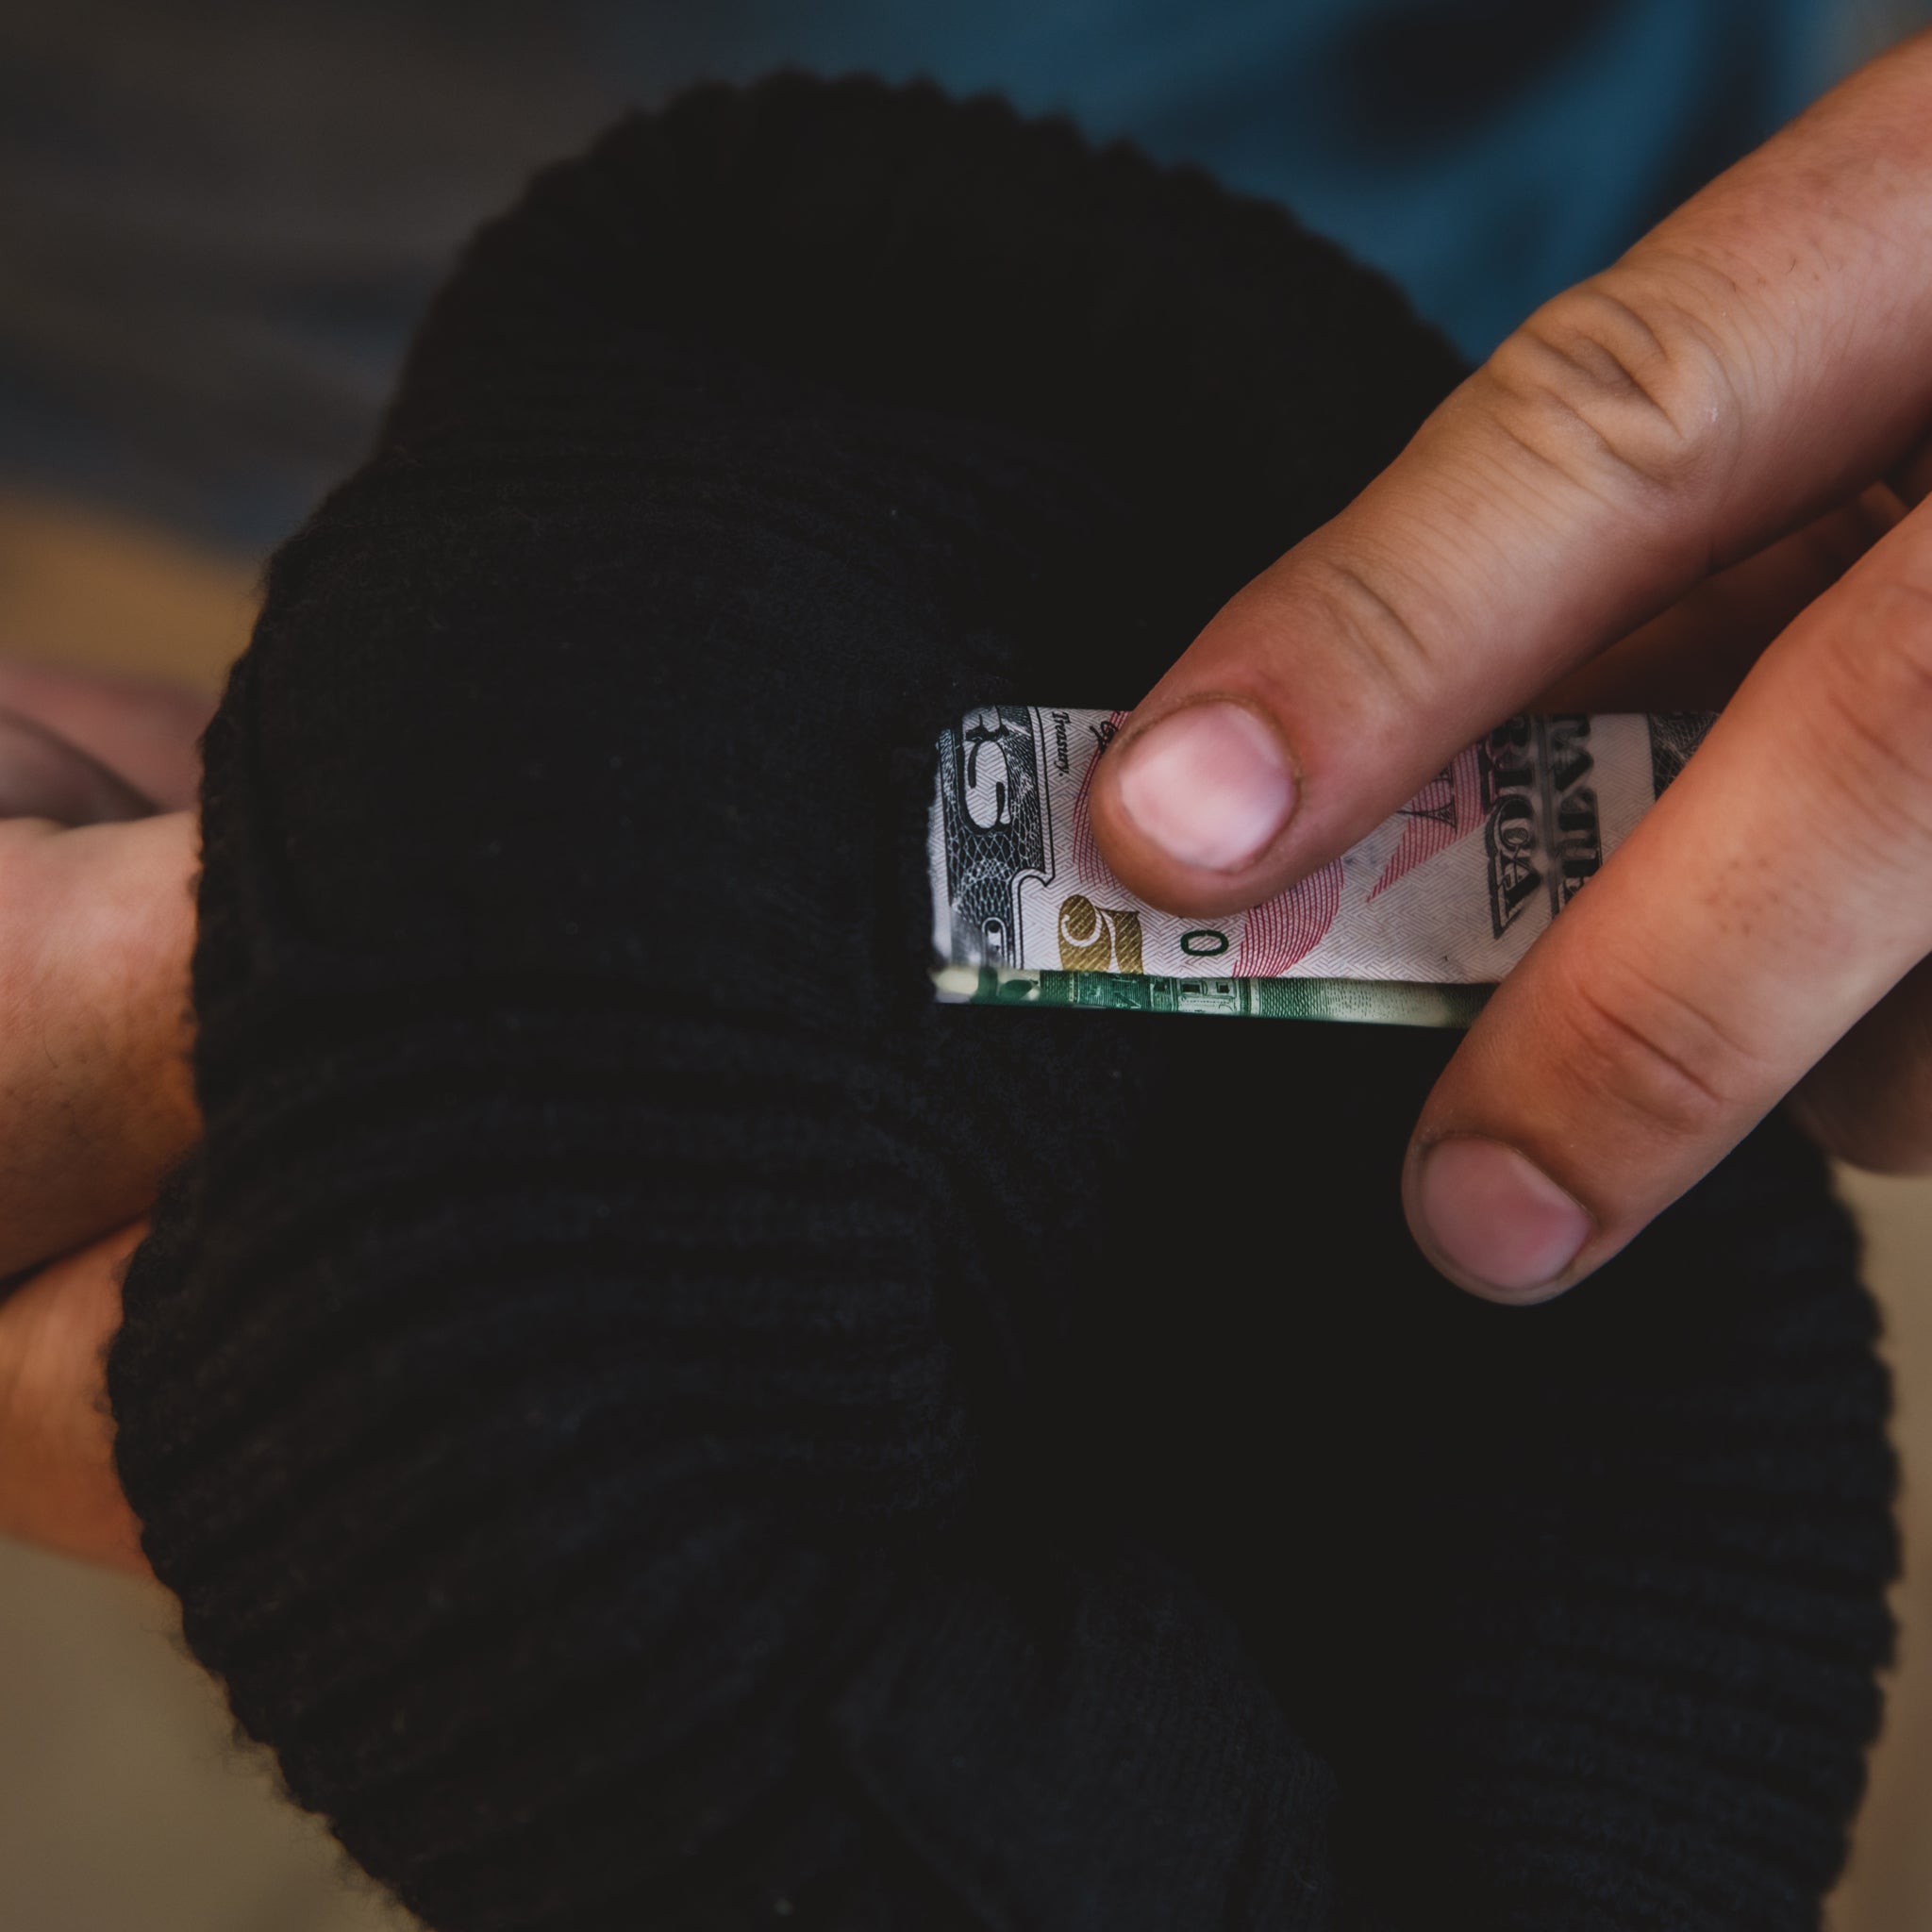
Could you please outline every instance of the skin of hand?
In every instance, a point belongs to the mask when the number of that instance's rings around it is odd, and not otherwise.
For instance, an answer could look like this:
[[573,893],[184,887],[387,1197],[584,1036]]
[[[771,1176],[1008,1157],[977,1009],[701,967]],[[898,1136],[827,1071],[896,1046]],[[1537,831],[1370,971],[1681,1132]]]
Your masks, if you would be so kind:
[[102,1387],[104,1352],[121,1322],[120,1284],[126,1263],[146,1229],[138,1223],[41,1270],[0,1305],[0,1532],[59,1553],[138,1574],[146,1572],[136,1523],[125,1503],[113,1467],[112,1426]]
[[1345,511],[1235,595],[1142,704],[1098,771],[1092,806],[1101,849],[1122,880],[1152,903],[1191,915],[1225,914],[1282,891],[1357,841],[1501,718],[1523,708],[1662,708],[1731,700],[1695,759],[1499,990],[1424,1106],[1404,1170],[1404,1203],[1418,1241],[1449,1279],[1496,1300],[1539,1301],[1587,1277],[1784,1099],[1828,1149],[1893,1172],[1932,1167],[1932,35],[1919,35],[1872,64],[1681,208],[1612,267],[1540,308],[1431,418],[1397,461]]
[[[211,708],[204,698],[175,690],[0,664],[0,1109],[10,1124],[0,1180],[0,1531],[75,1556],[140,1572],[139,1533],[114,1476],[102,1355],[120,1320],[120,1278],[160,1182],[200,1135],[192,1082],[190,982],[198,826],[192,809],[156,810],[158,800],[185,806],[194,795],[193,743]],[[140,771],[142,791],[117,774]]]

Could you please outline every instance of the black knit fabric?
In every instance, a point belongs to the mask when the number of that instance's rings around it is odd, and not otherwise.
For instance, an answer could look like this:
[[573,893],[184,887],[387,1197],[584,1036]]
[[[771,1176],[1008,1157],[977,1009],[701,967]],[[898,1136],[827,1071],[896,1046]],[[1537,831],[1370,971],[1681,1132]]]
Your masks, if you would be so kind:
[[275,560],[265,616],[209,735],[196,996],[207,1135],[133,1268],[110,1375],[124,1479],[192,1644],[303,1801],[439,1932],[686,1932],[781,1924],[860,1932],[1333,1932],[1814,1926],[1859,1792],[1894,1552],[1874,1318],[1817,1158],[1774,1125],[1583,1291],[1534,1312],[1478,1306],[1428,1274],[1403,1235],[1393,1185],[1406,1125],[1451,1042],[1396,1031],[934,1007],[924,979],[923,811],[937,728],[987,701],[1130,702],[1243,576],[1337,508],[1389,458],[1456,371],[1391,291],[1272,211],[981,104],[793,78],[630,121],[480,238],[431,318],[375,458]]

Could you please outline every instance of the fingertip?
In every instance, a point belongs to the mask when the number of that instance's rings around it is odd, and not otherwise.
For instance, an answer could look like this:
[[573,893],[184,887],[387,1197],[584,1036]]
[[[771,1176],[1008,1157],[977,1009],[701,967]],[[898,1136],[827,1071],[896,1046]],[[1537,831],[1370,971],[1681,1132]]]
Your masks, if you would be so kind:
[[198,796],[200,770],[197,743],[216,707],[210,693],[170,681],[75,670],[0,657],[0,710],[25,719],[76,748],[162,810],[192,806]]
[[1104,857],[1119,878],[1151,903],[1183,913],[1216,914],[1250,907],[1275,888],[1267,871],[1299,804],[1300,785],[1295,763],[1274,725],[1248,705],[1220,694],[1207,694],[1164,711],[1143,725],[1133,725],[1103,762],[1093,797],[1094,828]]
[[0,817],[46,819],[68,826],[120,822],[151,815],[156,807],[130,784],[67,740],[29,717],[0,709]]
[[1501,1141],[1474,1135],[1452,1135],[1413,1146],[1405,1173],[1405,1206],[1410,1228],[1425,1257],[1454,1284],[1484,1299],[1518,1306],[1541,1303],[1564,1291],[1586,1273],[1576,1266],[1598,1229],[1588,1209],[1519,1150]]

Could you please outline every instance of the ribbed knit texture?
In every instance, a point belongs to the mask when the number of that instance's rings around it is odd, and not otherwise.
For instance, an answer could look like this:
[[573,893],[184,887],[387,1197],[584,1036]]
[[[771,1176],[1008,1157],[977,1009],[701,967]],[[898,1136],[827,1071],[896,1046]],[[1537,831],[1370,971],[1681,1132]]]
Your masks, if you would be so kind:
[[124,1479],[192,1644],[305,1802],[440,1932],[682,1932],[780,1923],[857,1932],[1332,1932],[1812,1926],[1859,1791],[1894,1555],[1874,1318],[1816,1157],[1770,1127],[1591,1285],[1543,1311],[1500,1311],[1456,1295],[1407,1247],[1393,1191],[1404,1131],[1449,1042],[1403,1033],[933,1007],[924,978],[921,818],[937,727],[987,701],[1131,702],[1224,595],[1365,483],[1456,375],[1393,293],[1272,211],[981,104],[791,79],[627,123],[481,237],[433,313],[375,458],[276,558],[264,616],[209,736],[196,997],[207,1135],[133,1267],[110,1375]]

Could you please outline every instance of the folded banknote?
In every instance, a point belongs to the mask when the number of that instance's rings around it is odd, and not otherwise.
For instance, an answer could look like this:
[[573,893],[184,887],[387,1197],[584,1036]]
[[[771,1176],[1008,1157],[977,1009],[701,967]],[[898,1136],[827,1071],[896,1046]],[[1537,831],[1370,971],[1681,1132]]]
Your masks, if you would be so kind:
[[1126,713],[1000,705],[973,711],[941,735],[928,835],[936,987],[941,1000],[1466,1025],[1487,996],[1683,767],[1711,721],[1706,713],[1516,716],[1456,757],[1416,796],[1359,843],[1281,895],[1230,917],[1193,920],[1154,909],[1121,887],[1101,860],[1087,812],[1093,774]]

